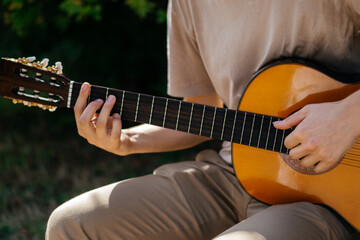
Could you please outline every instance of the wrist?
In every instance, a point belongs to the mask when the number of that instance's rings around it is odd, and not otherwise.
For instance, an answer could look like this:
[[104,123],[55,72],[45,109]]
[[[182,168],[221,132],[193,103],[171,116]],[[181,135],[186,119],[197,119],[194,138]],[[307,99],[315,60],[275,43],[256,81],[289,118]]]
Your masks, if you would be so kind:
[[358,90],[341,101],[342,108],[346,110],[345,112],[346,116],[350,118],[351,120],[351,125],[352,123],[354,127],[358,137],[360,137],[360,110],[359,106],[360,100],[360,90]]
[[134,151],[133,153],[133,140],[131,136],[128,132],[127,129],[123,129],[120,136],[120,144],[118,148],[114,153],[121,156],[126,156],[135,153]]

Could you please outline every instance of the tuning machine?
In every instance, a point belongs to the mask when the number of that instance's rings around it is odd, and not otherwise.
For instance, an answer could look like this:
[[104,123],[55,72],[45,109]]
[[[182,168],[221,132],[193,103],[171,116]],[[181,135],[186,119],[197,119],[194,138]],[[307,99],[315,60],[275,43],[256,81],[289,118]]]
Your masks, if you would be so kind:
[[17,99],[6,97],[5,98],[12,100],[12,103],[15,104],[22,104],[29,107],[38,107],[44,110],[49,110],[50,112],[54,112],[57,108],[57,107],[41,104],[31,102]]

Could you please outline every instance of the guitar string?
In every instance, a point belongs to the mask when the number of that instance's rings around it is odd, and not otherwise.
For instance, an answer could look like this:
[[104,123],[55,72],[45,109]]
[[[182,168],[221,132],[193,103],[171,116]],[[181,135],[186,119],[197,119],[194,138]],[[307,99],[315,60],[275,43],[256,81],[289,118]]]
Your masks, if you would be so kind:
[[[352,158],[352,157],[346,155],[350,155],[349,154],[349,153],[345,154],[344,160],[345,159],[348,159],[352,161],[360,162],[360,160]],[[355,156],[359,156],[360,155],[356,155],[350,154],[351,155]]]
[[343,164],[355,167],[360,167],[360,165],[352,163],[353,162],[344,161],[346,162],[342,161],[338,164]]
[[[94,90],[92,92],[92,98],[94,99],[101,98],[103,97],[103,93],[102,93],[98,91],[97,92],[97,88],[93,88]],[[255,124],[254,125],[256,128],[260,127],[260,128],[264,126],[260,124]],[[120,94],[120,92],[115,92],[114,94],[116,97],[116,94]],[[108,92],[107,88],[104,88],[101,90],[105,91],[107,90]],[[280,148],[283,144],[283,142],[280,142]],[[140,101],[140,103],[147,103],[144,101]],[[233,120],[230,116],[229,119],[230,121]],[[179,100],[175,100],[173,101],[177,101],[181,102]],[[261,134],[260,130],[259,132],[259,136]],[[262,115],[257,115],[260,116],[264,116]],[[120,90],[115,90],[118,91]],[[134,94],[136,94],[135,92]],[[234,111],[236,111],[235,109]]]
[[348,160],[348,161],[360,163],[360,161],[356,159],[348,158],[345,157],[341,160]]
[[[95,99],[100,98],[102,99],[104,95],[102,92],[98,92],[97,89],[97,88],[93,88],[92,94],[91,98]],[[347,160],[355,162],[360,162],[360,160],[358,160],[350,158],[343,158],[343,160]],[[360,166],[358,166],[342,162],[339,164],[347,165],[352,167],[356,167],[360,168]],[[122,94],[119,92],[123,90],[111,90],[113,91],[117,91],[114,93],[109,93],[116,96],[116,94]],[[259,124],[254,124],[254,127],[260,127],[263,125]],[[347,153],[356,156],[360,156],[360,155],[351,153]],[[360,150],[360,148],[355,148],[353,147],[352,149]],[[140,103],[146,103],[148,102],[143,101],[140,101]],[[76,95],[75,93],[72,97],[76,98],[78,96],[74,96]],[[172,101],[179,102],[180,102],[180,100],[174,100]],[[254,115],[261,116],[263,115],[254,114]],[[230,122],[232,119],[230,116],[229,118]],[[101,89],[105,91],[106,91],[106,88]],[[360,142],[356,142],[356,144],[358,143]],[[259,133],[260,135],[260,130]],[[134,94],[136,94],[135,92]],[[234,111],[236,111],[235,109]]]
[[[94,87],[92,91],[92,95],[91,97],[95,99],[100,98],[102,99],[104,94],[99,91],[108,91],[109,89],[104,87],[98,86],[96,87]],[[124,90],[119,90],[113,89],[110,91],[114,91],[117,92],[112,94],[115,95],[117,94],[115,93],[121,93],[119,92]],[[81,85],[81,83],[74,82],[74,85],[78,85],[79,88]],[[354,144],[360,144],[360,141],[358,141]],[[360,148],[354,148],[353,146],[353,149],[360,150]],[[75,93],[72,97],[77,97]],[[178,100],[173,100],[176,101],[180,101]],[[134,94],[136,94],[135,92]],[[140,102],[141,104],[141,101]]]
[[345,163],[338,163],[340,164],[352,167],[359,168],[360,168],[360,166],[357,166]]
[[[360,167],[352,164],[354,163],[351,164],[347,162],[344,162],[344,160],[346,160],[356,162],[360,162],[360,161],[355,159],[349,158],[344,158],[342,163],[339,164],[342,164],[354,167]],[[358,156],[360,155],[354,154],[349,153],[352,155]],[[254,124],[256,125],[261,127],[261,124]],[[94,93],[93,96],[95,95]]]

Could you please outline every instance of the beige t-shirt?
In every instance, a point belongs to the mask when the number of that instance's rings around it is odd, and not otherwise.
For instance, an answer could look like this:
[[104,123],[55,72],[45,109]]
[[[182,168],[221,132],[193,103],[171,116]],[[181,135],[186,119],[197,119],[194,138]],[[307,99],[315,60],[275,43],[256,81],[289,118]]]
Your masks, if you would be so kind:
[[[254,73],[269,61],[282,57],[299,57],[311,59],[342,70],[351,73],[360,71],[360,0],[226,0],[170,0],[168,15],[168,93],[173,96],[180,97],[199,96],[208,94],[217,93],[229,109],[236,109],[242,93]],[[230,150],[229,146],[221,152],[225,152],[224,158],[230,157]]]

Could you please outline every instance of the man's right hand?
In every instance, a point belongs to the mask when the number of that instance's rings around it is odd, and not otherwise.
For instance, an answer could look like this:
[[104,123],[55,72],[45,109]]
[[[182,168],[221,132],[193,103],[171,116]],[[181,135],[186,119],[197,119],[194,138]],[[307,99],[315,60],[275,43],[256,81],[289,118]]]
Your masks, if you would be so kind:
[[[111,111],[116,101],[115,96],[111,95],[108,98],[105,103],[100,98],[87,104],[89,94],[91,87],[89,83],[84,83],[81,88],[78,98],[74,107],[75,117],[79,135],[83,137],[91,144],[118,155],[126,155],[129,153],[130,145],[130,139],[126,134],[122,134],[122,123],[119,114],[116,113],[110,116]],[[95,113],[102,107],[100,114]]]

